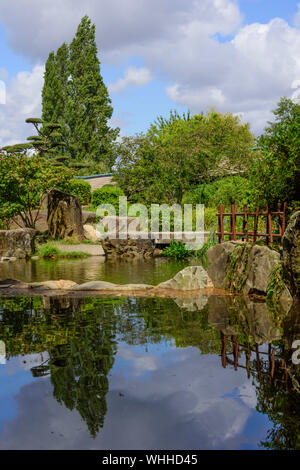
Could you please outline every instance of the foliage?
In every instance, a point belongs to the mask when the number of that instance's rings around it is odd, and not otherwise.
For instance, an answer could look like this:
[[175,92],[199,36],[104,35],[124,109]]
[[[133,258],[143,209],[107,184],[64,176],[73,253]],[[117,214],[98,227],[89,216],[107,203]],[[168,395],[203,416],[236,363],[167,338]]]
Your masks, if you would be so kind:
[[93,163],[101,163],[103,168],[108,169],[112,165],[113,143],[119,133],[119,129],[113,129],[108,126],[113,110],[108,92],[100,72],[100,63],[95,38],[95,26],[88,17],[84,16],[70,45],[63,44],[56,53],[51,52],[46,63],[45,78],[42,96],[43,112],[43,118],[52,121],[58,121],[62,126],[62,131],[66,144],[63,150],[63,154],[69,156],[71,162],[79,164],[83,162],[89,165]]
[[65,144],[62,149],[61,154],[68,156],[69,130],[67,123],[67,116],[66,111],[68,82],[69,70],[68,71],[69,50],[67,45],[64,42],[61,47],[58,49],[56,54],[52,51],[49,56],[45,66],[44,83],[42,93],[42,119],[47,122],[58,122],[61,126],[62,139]]
[[186,192],[201,181],[205,182],[212,177],[225,175],[234,169],[244,169],[249,163],[253,153],[249,150],[254,140],[247,125],[242,125],[237,117],[229,113],[223,114],[212,111],[206,115],[202,114],[191,117],[189,114],[181,116],[171,112],[169,119],[159,118],[150,127],[147,133],[124,138],[119,147],[119,157],[116,163],[117,168],[115,179],[132,202],[155,203],[181,203]]
[[9,155],[13,153],[16,154],[21,154],[25,155],[29,149],[35,149],[41,157],[52,157],[53,159],[53,154],[57,154],[58,150],[57,149],[61,148],[65,144],[62,140],[61,125],[57,123],[53,122],[46,122],[39,118],[27,118],[26,123],[33,124],[37,132],[37,135],[31,136],[26,139],[31,142],[27,143],[18,144],[11,146],[7,146],[2,149]]
[[210,247],[214,246],[218,243],[218,239],[214,231],[211,231],[209,235],[208,239],[199,250],[196,250],[193,254],[194,258],[199,259],[200,259],[202,265],[206,270],[208,267],[208,263],[207,252]]
[[291,203],[299,198],[298,193],[299,189],[300,139],[300,105],[287,98],[281,98],[276,109],[273,112],[275,116],[275,122],[269,122],[264,134],[258,139],[258,144],[261,148],[253,165],[250,174],[250,183],[252,187],[254,203],[260,206],[265,206],[268,202],[272,207],[278,202],[286,202]]
[[186,258],[186,257],[191,255],[191,251],[186,248],[184,244],[180,241],[176,241],[172,240],[170,243],[170,245],[163,250],[162,255],[164,256],[173,258],[178,259]]
[[277,303],[279,300],[281,294],[285,286],[285,284],[283,280],[283,268],[282,264],[280,264],[274,268],[271,274],[271,276],[267,289],[267,298],[268,300],[272,300],[272,302]]
[[[64,188],[72,178],[71,172],[66,168],[60,168],[53,165],[49,161],[42,157],[35,155],[29,157],[25,155],[15,155],[17,154],[4,155],[0,153],[0,219],[5,219],[20,215],[26,227],[34,228],[38,217],[42,202],[40,196],[53,187],[60,189]],[[37,209],[37,213],[33,216],[33,211]]]
[[251,189],[249,181],[246,177],[238,175],[234,175],[216,179],[215,181],[201,184],[186,193],[183,199],[183,203],[188,203],[203,204],[207,207],[214,207],[216,208],[220,205],[224,205],[225,207],[229,207],[234,204],[241,206],[251,203]]
[[79,200],[82,205],[88,205],[91,199],[91,185],[87,182],[83,180],[77,179],[75,179],[70,182],[69,188],[69,192],[72,194],[76,195],[79,199]]
[[38,251],[38,255],[43,258],[84,258],[90,256],[87,253],[80,251],[69,252],[61,250],[55,245],[51,243],[47,243],[47,244],[41,246]]
[[114,206],[116,210],[117,216],[119,212],[119,197],[124,195],[123,191],[118,186],[112,185],[107,184],[97,189],[92,192],[91,202],[93,207],[96,208],[100,205],[105,204],[110,204]]

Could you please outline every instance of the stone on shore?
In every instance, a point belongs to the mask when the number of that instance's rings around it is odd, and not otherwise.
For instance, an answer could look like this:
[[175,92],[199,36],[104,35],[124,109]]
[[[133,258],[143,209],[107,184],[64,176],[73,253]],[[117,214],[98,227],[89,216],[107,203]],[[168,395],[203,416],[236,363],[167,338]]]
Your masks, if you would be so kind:
[[184,269],[178,273],[171,279],[162,283],[160,283],[157,287],[165,289],[188,290],[195,290],[207,288],[212,287],[212,283],[207,273],[202,266],[189,266]]
[[100,241],[101,239],[100,233],[98,233],[96,229],[91,225],[86,224],[83,226],[84,232],[84,234],[85,238],[93,243],[96,243]]
[[24,259],[34,253],[34,241],[36,234],[36,230],[29,228],[20,229],[22,228],[14,230],[0,230],[0,257],[7,258],[13,258]]
[[209,264],[208,269],[208,273],[213,283],[214,287],[238,292],[246,295],[251,294],[255,294],[266,295],[272,272],[280,264],[280,254],[266,246],[257,245],[235,242],[225,242],[209,248],[207,255]]
[[27,284],[29,288],[36,289],[40,289],[59,290],[68,290],[77,285],[74,281],[66,280],[58,280],[54,281],[48,280],[50,281],[36,282]]
[[115,284],[103,281],[92,281],[72,287],[71,286],[71,290],[79,291],[80,290],[84,291],[103,290],[110,290],[108,289],[113,288],[117,285]]

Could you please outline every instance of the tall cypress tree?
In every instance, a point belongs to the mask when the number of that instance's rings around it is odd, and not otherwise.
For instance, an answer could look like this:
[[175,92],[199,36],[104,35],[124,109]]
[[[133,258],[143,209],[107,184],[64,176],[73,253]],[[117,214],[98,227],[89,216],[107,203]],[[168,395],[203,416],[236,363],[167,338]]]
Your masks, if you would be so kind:
[[100,62],[97,56],[97,48],[95,40],[95,25],[91,23],[89,18],[85,15],[79,25],[75,36],[69,47],[69,69],[70,75],[68,83],[68,93],[69,97],[67,105],[67,118],[70,131],[70,147],[72,160],[81,161],[101,162],[106,160],[109,150],[111,141],[115,139],[118,131],[110,128],[108,122],[112,115],[113,110],[108,92],[100,73]]
[[111,167],[112,143],[118,135],[119,129],[113,129],[109,127],[108,122],[112,115],[113,110],[108,92],[100,72],[100,62],[97,56],[97,48],[95,40],[95,27],[86,15],[79,25],[75,36],[69,47],[65,43],[58,49],[56,54],[51,52],[46,63],[42,96],[43,109],[42,119],[47,122],[53,122],[61,124],[61,130],[62,140],[67,144],[62,150],[63,155],[69,155],[75,166],[103,163],[102,168]]
[[62,154],[68,154],[68,146],[70,138],[67,120],[68,83],[69,71],[69,52],[67,44],[64,43],[57,51],[56,56],[53,51],[50,53],[45,67],[44,82],[42,93],[42,120],[49,123],[59,123],[61,126],[60,131],[62,138],[66,145],[62,150]]

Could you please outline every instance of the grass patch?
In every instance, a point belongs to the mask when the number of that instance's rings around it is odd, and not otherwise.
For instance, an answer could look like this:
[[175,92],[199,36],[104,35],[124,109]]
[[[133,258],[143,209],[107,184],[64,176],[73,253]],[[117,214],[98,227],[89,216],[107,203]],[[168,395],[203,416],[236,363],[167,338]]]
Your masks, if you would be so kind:
[[41,246],[38,250],[38,255],[42,258],[50,259],[63,258],[86,258],[90,256],[89,254],[81,251],[68,252],[60,250],[58,247],[53,244],[49,243],[46,244]]

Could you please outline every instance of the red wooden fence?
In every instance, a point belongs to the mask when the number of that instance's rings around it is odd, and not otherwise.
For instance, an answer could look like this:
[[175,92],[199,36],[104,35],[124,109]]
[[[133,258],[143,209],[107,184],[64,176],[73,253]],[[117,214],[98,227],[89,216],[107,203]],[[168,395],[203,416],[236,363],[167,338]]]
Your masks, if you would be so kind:
[[[237,237],[241,237],[247,241],[257,242],[257,238],[266,237],[267,241],[267,245],[271,245],[276,237],[277,238],[281,239],[285,231],[286,215],[286,209],[287,205],[285,202],[282,206],[279,202],[277,205],[277,211],[271,211],[268,205],[265,211],[260,211],[257,209],[253,212],[249,212],[246,204],[243,208],[243,211],[238,211],[237,205],[231,205],[231,212],[225,212],[225,209],[223,205],[219,206],[218,214],[219,226],[217,234],[219,238],[219,243],[225,242],[225,235],[229,236],[229,240],[237,240]],[[266,217],[266,233],[258,232],[258,227],[259,217]],[[237,231],[236,222],[237,217],[243,217],[243,227],[242,231]],[[230,217],[230,231],[224,231],[224,217]],[[250,217],[253,217],[253,230],[249,230],[249,221]],[[277,232],[273,233],[274,221],[275,217],[277,220]]]

